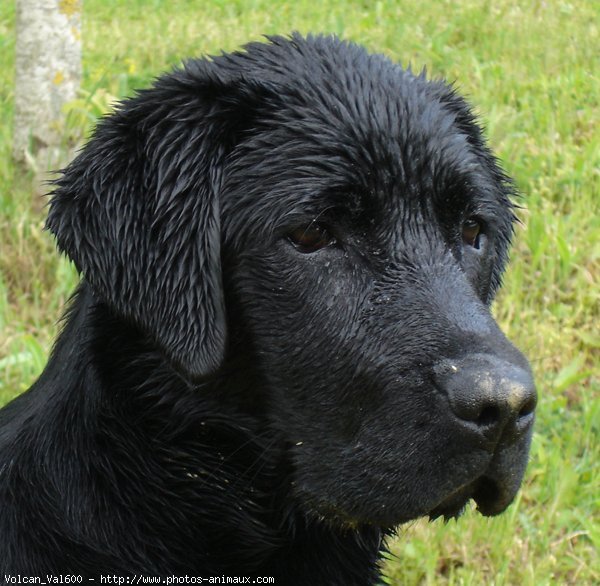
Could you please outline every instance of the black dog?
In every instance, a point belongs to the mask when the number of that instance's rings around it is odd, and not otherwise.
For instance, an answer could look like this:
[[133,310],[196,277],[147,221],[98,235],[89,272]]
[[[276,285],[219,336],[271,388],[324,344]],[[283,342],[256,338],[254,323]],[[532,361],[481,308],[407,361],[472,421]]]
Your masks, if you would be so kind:
[[278,585],[374,585],[385,537],[398,524],[423,516],[457,516],[471,497],[485,516],[505,510],[519,487],[527,460],[536,396],[527,361],[504,337],[490,315],[489,305],[500,281],[512,232],[511,184],[487,147],[466,103],[444,83],[428,81],[356,46],[331,37],[294,37],[246,46],[246,51],[190,62],[125,103],[99,125],[88,145],[58,180],[46,224],[83,276],[48,366],[35,386],[0,412],[0,574],[65,574],[274,576]]

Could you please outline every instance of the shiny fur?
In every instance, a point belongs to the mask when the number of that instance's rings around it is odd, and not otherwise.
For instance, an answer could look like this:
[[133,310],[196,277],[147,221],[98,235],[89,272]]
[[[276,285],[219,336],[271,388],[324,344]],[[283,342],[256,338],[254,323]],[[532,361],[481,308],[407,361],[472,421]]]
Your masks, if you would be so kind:
[[[46,226],[83,275],[47,368],[33,387],[0,411],[0,574],[114,574],[275,576],[277,585],[375,585],[386,537],[397,524],[425,515],[455,516],[472,496],[485,514],[497,514],[511,502],[524,471],[531,432],[531,407],[521,410],[518,431],[485,433],[453,415],[452,384],[443,382],[453,362],[485,358],[529,374],[525,358],[501,335],[488,309],[500,281],[512,233],[511,184],[486,146],[467,104],[447,84],[417,76],[382,57],[331,37],[295,37],[248,45],[243,52],[190,61],[125,102],[99,124],[91,140],[57,182]],[[306,252],[288,235],[312,223],[328,229],[329,245]],[[466,246],[460,228],[473,214],[482,220],[481,247]]]

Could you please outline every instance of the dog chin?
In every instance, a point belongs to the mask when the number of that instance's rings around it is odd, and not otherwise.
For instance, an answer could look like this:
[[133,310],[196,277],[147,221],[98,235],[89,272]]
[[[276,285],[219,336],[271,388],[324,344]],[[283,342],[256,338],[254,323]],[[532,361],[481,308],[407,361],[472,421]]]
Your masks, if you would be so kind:
[[322,501],[316,502],[312,499],[309,509],[318,519],[332,525],[355,529],[362,526],[374,526],[386,530],[420,518],[426,517],[432,521],[442,517],[446,522],[452,519],[458,519],[465,511],[470,501],[474,501],[478,512],[484,516],[495,516],[501,513],[511,504],[515,495],[512,491],[504,490],[500,484],[490,477],[483,475],[475,480],[456,489],[434,504],[428,503],[422,503],[411,511],[401,510],[396,510],[393,504],[379,504],[376,511],[365,508],[359,511],[346,508],[342,505]]
[[442,517],[447,521],[451,519],[460,517],[464,511],[468,502],[472,499],[477,506],[477,511],[486,516],[495,516],[501,513],[510,505],[514,498],[514,495],[502,490],[496,481],[486,476],[482,476],[472,483],[454,492],[433,508],[428,514],[429,519],[432,520]]

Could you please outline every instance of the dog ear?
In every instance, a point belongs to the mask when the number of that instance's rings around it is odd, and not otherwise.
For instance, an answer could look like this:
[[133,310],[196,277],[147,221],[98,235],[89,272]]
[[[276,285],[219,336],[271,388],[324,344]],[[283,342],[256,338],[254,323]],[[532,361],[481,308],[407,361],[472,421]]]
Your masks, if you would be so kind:
[[251,119],[258,88],[236,80],[222,79],[210,61],[193,61],[183,69],[162,77],[149,89],[124,102],[117,111],[100,122],[91,140],[56,182],[46,226],[55,235],[59,248],[70,257],[98,297],[109,305],[117,314],[134,323],[151,337],[170,359],[192,377],[200,377],[217,369],[225,356],[226,324],[221,272],[219,194],[224,158]]

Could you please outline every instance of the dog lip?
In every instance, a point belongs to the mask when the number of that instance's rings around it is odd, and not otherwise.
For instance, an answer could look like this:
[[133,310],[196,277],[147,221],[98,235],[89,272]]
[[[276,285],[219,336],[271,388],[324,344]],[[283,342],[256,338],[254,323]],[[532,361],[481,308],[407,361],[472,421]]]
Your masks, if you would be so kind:
[[459,488],[446,497],[428,513],[430,521],[442,516],[447,520],[459,517],[463,512],[469,500],[473,499],[477,507],[477,511],[484,516],[496,516],[504,511],[515,498],[511,491],[503,490],[502,486],[496,480],[484,474],[474,481]]
[[477,505],[477,510],[484,516],[495,516],[503,512],[510,504],[513,500],[515,495],[508,491],[503,489],[499,483],[492,478],[484,475],[476,483],[473,495],[473,499]]
[[462,486],[446,497],[439,503],[427,514],[430,520],[434,520],[442,516],[447,521],[453,518],[457,518],[461,516],[468,502],[472,498],[473,486],[474,483],[469,483]]

